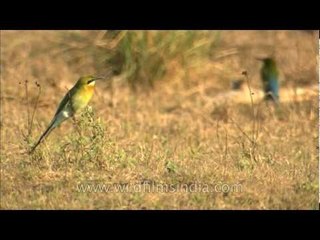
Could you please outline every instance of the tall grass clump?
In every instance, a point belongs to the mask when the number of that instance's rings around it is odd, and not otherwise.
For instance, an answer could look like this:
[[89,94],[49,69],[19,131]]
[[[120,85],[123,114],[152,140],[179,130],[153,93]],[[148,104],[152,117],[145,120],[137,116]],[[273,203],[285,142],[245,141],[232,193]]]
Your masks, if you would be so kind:
[[[98,72],[103,72],[106,68],[111,68],[116,75],[121,74],[129,86],[134,90],[139,86],[150,88],[154,86],[154,82],[164,77],[167,72],[169,65],[174,63],[186,70],[190,64],[194,65],[198,58],[209,57],[219,40],[219,31],[155,31],[137,30],[135,31],[88,31],[87,33],[79,32],[71,32],[68,38],[64,33],[63,43],[67,52],[69,52],[68,56],[71,61],[75,61],[79,65],[84,58],[92,57]],[[91,56],[87,56],[88,52]]]

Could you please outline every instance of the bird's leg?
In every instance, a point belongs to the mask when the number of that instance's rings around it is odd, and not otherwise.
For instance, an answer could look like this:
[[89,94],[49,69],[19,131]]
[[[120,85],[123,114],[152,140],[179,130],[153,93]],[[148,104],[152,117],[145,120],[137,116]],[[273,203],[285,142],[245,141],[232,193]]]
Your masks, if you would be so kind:
[[72,119],[75,127],[80,136],[82,136],[80,127],[79,126],[78,122],[75,116],[72,116]]

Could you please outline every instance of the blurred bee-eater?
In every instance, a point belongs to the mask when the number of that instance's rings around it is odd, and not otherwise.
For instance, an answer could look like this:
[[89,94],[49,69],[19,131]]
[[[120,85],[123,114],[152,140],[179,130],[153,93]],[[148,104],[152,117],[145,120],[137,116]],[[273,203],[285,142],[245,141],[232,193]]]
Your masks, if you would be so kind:
[[74,114],[85,108],[89,102],[93,95],[94,91],[95,81],[99,79],[104,79],[102,78],[89,75],[85,76],[80,77],[80,78],[72,89],[70,89],[60,103],[54,116],[48,127],[44,133],[40,137],[36,144],[32,147],[30,152],[33,152],[38,145],[49,135],[52,130],[58,126],[67,119],[74,116]]
[[279,101],[279,74],[277,66],[275,60],[271,58],[257,58],[257,60],[263,61],[263,65],[260,72],[262,81],[263,83],[263,88],[265,95],[264,99],[267,100],[272,100],[276,102],[277,104]]

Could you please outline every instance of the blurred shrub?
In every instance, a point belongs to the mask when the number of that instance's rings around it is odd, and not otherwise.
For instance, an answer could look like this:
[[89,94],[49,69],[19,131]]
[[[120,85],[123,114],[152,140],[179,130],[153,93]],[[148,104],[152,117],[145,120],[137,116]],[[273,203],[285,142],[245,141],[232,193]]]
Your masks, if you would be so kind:
[[155,81],[162,78],[166,73],[169,65],[173,62],[180,64],[182,68],[187,68],[190,63],[194,63],[198,57],[202,58],[207,57],[212,53],[214,47],[218,44],[220,33],[219,31],[166,31],[144,30],[139,30],[135,31],[84,31],[70,32],[68,37],[64,32],[63,41],[66,51],[69,51],[69,60],[79,65],[84,58],[92,57],[91,62],[98,71],[111,67],[114,74],[123,74],[129,85],[135,90],[137,86],[152,87]]

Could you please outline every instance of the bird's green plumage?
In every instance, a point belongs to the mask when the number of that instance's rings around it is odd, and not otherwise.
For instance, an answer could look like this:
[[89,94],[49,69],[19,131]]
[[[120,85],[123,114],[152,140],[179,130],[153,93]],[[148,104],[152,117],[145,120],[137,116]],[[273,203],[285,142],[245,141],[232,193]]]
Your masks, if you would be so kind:
[[93,95],[95,80],[100,79],[90,75],[84,76],[79,79],[73,88],[69,90],[62,100],[58,106],[57,110],[53,118],[45,132],[41,135],[39,139],[33,147],[32,146],[31,152],[49,135],[51,131],[62,123],[62,122],[71,117],[77,112],[81,110],[86,107],[92,96]]
[[277,66],[275,60],[271,58],[266,58],[261,60],[264,62],[261,70],[261,76],[263,84],[263,88],[266,95],[265,98],[268,99],[272,99],[278,101],[279,99],[279,84],[278,80],[279,78],[279,74]]
[[261,72],[264,85],[265,87],[268,83],[268,81],[270,78],[274,78],[277,79],[279,74],[278,75],[278,70],[275,61],[272,59],[266,59],[264,62],[264,66],[262,68]]
[[68,109],[72,107],[70,99],[71,99],[71,97],[74,93],[76,89],[75,88],[71,88],[73,89],[69,90],[62,100],[59,104],[55,114],[55,116],[60,112],[65,109]]

